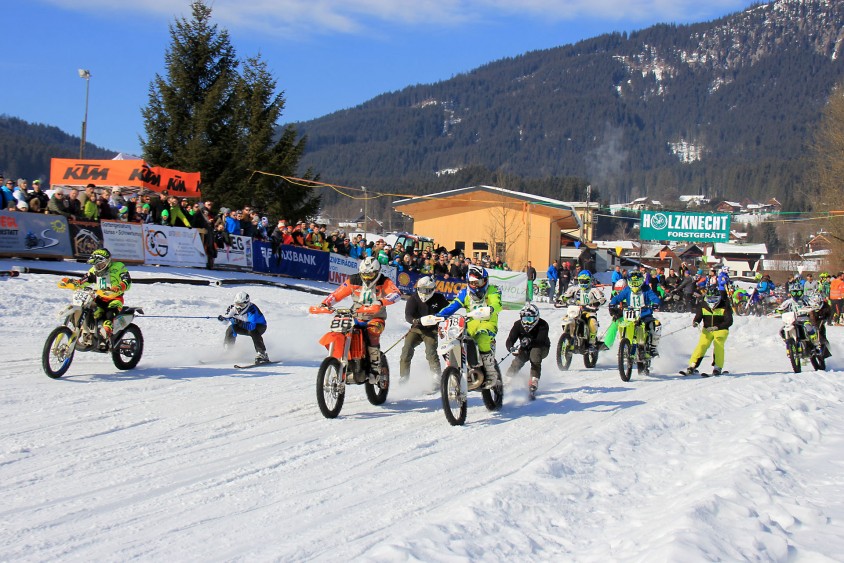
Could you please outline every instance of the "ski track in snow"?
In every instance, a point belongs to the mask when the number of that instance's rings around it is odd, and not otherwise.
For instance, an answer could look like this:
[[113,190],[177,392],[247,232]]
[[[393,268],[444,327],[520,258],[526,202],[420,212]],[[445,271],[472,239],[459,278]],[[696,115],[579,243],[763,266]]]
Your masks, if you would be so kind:
[[[840,560],[844,549],[844,486],[839,482],[844,459],[844,411],[838,358],[844,351],[844,329],[829,328],[833,354],[827,372],[792,373],[774,319],[738,317],[727,343],[727,376],[706,379],[677,377],[698,338],[689,315],[659,313],[664,336],[650,375],[621,382],[616,367],[616,349],[601,354],[596,369],[586,370],[577,356],[568,372],[559,372],[552,356],[545,360],[537,401],[527,401],[526,367],[507,385],[503,410],[490,414],[477,393],[471,393],[466,427],[448,426],[421,348],[416,349],[410,383],[397,385],[399,344],[388,355],[395,383],[384,406],[370,405],[361,386],[350,386],[339,419],[323,419],[314,400],[316,371],[326,352],[316,342],[327,329],[327,319],[306,314],[319,296],[266,286],[209,287],[172,284],[134,285],[126,300],[151,315],[216,316],[239,289],[246,289],[268,318],[267,343],[270,357],[283,363],[241,371],[231,366],[255,355],[249,338],[239,337],[234,356],[225,357],[221,345],[223,326],[215,320],[138,317],[146,348],[138,368],[121,373],[105,355],[78,352],[65,378],[50,381],[40,369],[41,347],[69,293],[55,288],[56,276],[27,274],[0,284],[0,327],[4,424],[0,446],[0,559],[20,561],[90,560],[283,561],[548,561]],[[403,304],[392,305],[382,346],[385,350],[404,334]],[[556,345],[562,312],[540,304]],[[500,323],[499,349],[518,313],[506,311]],[[159,275],[176,276],[180,270],[160,270]]]

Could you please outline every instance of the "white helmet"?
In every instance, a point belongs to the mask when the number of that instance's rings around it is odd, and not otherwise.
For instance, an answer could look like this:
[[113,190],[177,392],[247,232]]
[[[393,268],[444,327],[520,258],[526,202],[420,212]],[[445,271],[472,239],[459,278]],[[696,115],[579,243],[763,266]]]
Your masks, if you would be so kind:
[[436,285],[433,279],[429,276],[425,276],[418,279],[416,286],[417,292],[421,301],[425,302],[431,298],[436,289]]
[[245,312],[249,307],[251,303],[249,295],[245,292],[240,292],[235,296],[234,303],[234,307],[237,314],[241,314]]
[[359,265],[359,273],[363,282],[367,285],[372,285],[378,277],[380,273],[381,265],[376,258],[369,256],[362,260]]

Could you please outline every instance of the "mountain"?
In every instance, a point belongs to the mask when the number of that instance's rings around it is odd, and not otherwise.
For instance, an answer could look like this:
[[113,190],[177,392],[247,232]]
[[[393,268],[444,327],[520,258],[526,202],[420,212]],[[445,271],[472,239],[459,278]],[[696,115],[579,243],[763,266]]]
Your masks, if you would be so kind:
[[639,196],[666,197],[699,192],[712,197],[779,197],[787,205],[800,206],[801,190],[807,179],[809,144],[827,97],[844,72],[840,61],[844,36],[844,3],[821,0],[777,0],[711,22],[688,25],[657,25],[631,34],[611,33],[569,45],[493,62],[468,73],[434,84],[414,86],[379,96],[359,106],[295,125],[309,139],[303,165],[317,169],[325,181],[348,185],[366,185],[374,190],[426,193],[439,189],[445,181],[441,172],[477,168],[524,179],[544,179],[545,195],[555,195],[554,178],[576,177],[592,183],[605,201],[620,202]]
[[[53,126],[29,123],[18,118],[0,115],[0,172],[7,178],[24,178],[30,180],[38,179],[49,180],[50,158],[76,158],[79,154],[81,139],[77,136],[70,135]],[[114,157],[117,153],[86,142],[85,157],[94,159],[103,158],[109,159]]]

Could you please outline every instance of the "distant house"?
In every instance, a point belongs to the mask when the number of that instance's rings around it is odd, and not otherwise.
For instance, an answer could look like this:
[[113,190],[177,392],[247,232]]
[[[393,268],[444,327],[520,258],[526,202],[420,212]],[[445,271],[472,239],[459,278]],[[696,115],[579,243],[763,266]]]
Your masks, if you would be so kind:
[[621,211],[639,211],[646,210],[663,209],[663,204],[658,200],[653,200],[646,197],[640,197],[628,203],[616,204],[609,205],[610,213],[615,214]]
[[827,236],[829,234],[823,231],[812,236],[812,237],[806,245],[808,252],[813,253],[823,250],[831,250],[834,246]]
[[686,208],[695,207],[699,207],[708,204],[710,200],[702,195],[679,195],[679,201],[685,204]]
[[737,276],[752,277],[757,270],[761,260],[767,255],[768,251],[765,244],[714,243],[712,255],[714,259],[718,260],[723,265],[727,265],[730,271],[730,276]]
[[719,203],[716,209],[717,212],[726,213],[737,213],[742,211],[742,205],[737,202],[724,201]]

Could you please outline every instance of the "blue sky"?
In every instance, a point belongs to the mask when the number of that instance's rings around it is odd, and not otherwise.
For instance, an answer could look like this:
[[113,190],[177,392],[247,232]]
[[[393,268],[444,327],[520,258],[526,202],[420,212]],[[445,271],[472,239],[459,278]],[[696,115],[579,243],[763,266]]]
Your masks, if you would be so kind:
[[[749,7],[749,0],[443,0],[211,0],[215,23],[228,30],[239,58],[261,54],[287,100],[282,122],[307,120],[358,105],[382,93],[399,90],[409,85],[433,83],[499,59],[572,43],[607,32],[638,30],[660,22],[687,23],[711,20]],[[149,85],[155,74],[163,72],[164,54],[170,43],[169,26],[177,17],[189,15],[189,0],[25,0],[3,2],[4,37],[0,69],[4,84],[0,92],[0,113],[54,126],[80,136],[85,107],[85,81],[76,74],[80,67],[91,71],[87,141],[111,150],[140,154],[138,138],[144,134],[140,109],[147,104]]]

